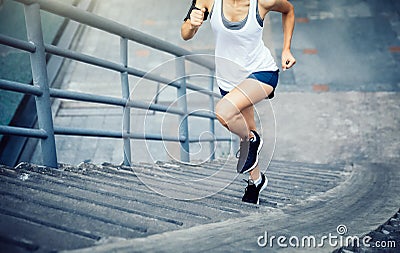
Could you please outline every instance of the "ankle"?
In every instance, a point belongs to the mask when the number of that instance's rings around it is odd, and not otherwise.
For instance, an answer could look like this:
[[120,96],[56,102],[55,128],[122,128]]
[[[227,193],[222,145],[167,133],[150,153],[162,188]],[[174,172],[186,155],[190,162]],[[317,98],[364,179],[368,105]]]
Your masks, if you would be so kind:
[[256,131],[257,130],[250,130],[249,134],[248,135],[249,140],[253,139],[254,138],[255,140],[256,136],[256,133],[255,135]]
[[254,140],[256,138],[254,134],[251,132],[250,132],[248,136],[249,141],[250,140]]
[[262,179],[261,172],[258,179],[254,179],[253,182],[256,187],[258,187],[261,182],[262,182]]
[[249,179],[253,180],[251,181],[256,181],[260,179],[261,177],[261,173],[260,171],[257,173],[253,173],[249,175]]

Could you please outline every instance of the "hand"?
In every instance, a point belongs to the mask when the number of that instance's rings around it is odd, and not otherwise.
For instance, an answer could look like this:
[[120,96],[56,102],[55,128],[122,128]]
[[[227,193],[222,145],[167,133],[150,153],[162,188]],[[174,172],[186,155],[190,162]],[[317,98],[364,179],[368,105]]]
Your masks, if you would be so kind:
[[296,60],[291,53],[290,50],[283,50],[282,53],[282,67],[283,71],[284,71],[292,67],[296,62]]
[[199,9],[193,9],[190,15],[190,20],[191,28],[194,29],[198,28],[202,25],[204,17],[205,11],[206,13],[206,8],[202,8],[201,10]]

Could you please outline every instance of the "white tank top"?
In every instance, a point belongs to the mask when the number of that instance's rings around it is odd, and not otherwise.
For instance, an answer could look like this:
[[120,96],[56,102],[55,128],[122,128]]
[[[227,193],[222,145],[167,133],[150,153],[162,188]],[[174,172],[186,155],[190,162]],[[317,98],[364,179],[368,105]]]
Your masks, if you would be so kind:
[[263,28],[258,22],[257,18],[258,0],[250,0],[248,16],[244,19],[245,24],[239,29],[231,29],[226,27],[223,21],[222,0],[215,0],[210,21],[212,29],[216,38],[215,58],[216,68],[216,77],[218,85],[221,89],[227,91],[231,90],[245,79],[252,73],[260,71],[276,71],[278,68],[272,56],[270,50],[264,44],[262,38],[263,32]]

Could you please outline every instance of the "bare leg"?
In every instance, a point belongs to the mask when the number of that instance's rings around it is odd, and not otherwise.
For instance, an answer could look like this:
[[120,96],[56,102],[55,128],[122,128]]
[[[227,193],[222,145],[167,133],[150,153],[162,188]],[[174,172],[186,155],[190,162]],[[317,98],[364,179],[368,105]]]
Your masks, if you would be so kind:
[[[249,130],[256,130],[256,126],[254,118],[254,106],[250,106],[242,110],[242,114],[248,126]],[[249,134],[249,138],[253,136],[252,135],[250,136]]]
[[[249,129],[250,130],[252,130],[257,131],[256,126],[254,118],[254,106],[250,106],[241,111],[246,122]],[[250,178],[254,181],[256,181],[260,176],[260,170],[258,164],[254,169],[249,172],[250,176]],[[253,136],[249,136],[250,139]]]
[[[243,139],[248,139],[250,134],[250,130],[255,130],[256,128],[254,118],[254,110],[253,105],[267,97],[273,90],[271,86],[262,84],[256,80],[252,79],[246,79],[222,99],[219,102],[216,107],[216,111],[217,117],[221,124],[228,128],[232,132],[236,134]],[[259,179],[260,171],[258,166],[250,172],[250,177],[254,180]]]
[[[243,139],[247,139],[249,135],[250,131],[250,127],[247,123],[245,118],[243,114],[243,110],[247,109],[267,97],[271,93],[273,89],[271,86],[262,84],[258,81],[253,79],[246,79],[234,89],[231,91],[223,98],[219,101],[216,107],[216,111],[217,117],[221,124],[228,128],[232,132],[236,134]],[[254,112],[248,114],[254,116]],[[255,124],[253,124],[252,128],[255,128]]]

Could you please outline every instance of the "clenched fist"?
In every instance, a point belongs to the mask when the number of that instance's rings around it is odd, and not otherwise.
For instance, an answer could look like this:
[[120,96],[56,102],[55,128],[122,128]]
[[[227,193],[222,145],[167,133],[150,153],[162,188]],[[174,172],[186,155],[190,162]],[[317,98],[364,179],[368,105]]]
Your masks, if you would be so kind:
[[190,20],[191,28],[194,29],[199,28],[202,24],[204,19],[205,11],[206,13],[206,8],[198,9],[200,8],[197,8],[193,9],[190,15]]
[[291,53],[290,50],[283,50],[282,53],[282,67],[283,71],[284,71],[292,67],[296,62],[296,60]]

